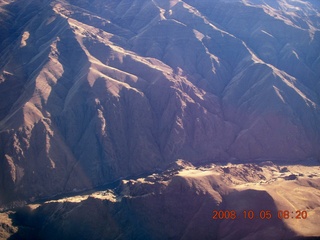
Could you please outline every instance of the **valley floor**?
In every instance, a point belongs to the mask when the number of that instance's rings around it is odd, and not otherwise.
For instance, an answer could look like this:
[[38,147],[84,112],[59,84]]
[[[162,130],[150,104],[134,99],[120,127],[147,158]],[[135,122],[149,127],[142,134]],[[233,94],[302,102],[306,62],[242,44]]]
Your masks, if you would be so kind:
[[122,180],[117,187],[64,198],[46,201],[42,203],[33,204],[11,211],[0,213],[0,239],[130,239],[194,239],[198,237],[202,239],[294,239],[320,236],[319,224],[320,220],[320,166],[290,165],[276,165],[271,162],[265,162],[258,164],[233,164],[221,165],[213,164],[196,167],[185,161],[179,160],[162,173],[155,173],[148,176],[135,179]]

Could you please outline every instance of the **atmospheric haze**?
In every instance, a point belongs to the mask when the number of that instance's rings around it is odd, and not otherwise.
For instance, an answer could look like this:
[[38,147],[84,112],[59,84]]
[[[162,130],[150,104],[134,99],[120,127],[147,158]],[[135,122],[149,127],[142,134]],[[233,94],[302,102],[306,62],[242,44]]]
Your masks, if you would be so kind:
[[106,0],[58,0],[0,0],[0,239],[298,239],[320,237],[320,2],[316,0]]

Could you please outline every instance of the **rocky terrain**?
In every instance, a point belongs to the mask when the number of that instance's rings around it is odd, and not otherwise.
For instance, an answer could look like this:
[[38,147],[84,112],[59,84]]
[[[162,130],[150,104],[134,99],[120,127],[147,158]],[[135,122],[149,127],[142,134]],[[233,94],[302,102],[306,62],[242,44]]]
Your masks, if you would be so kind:
[[[320,5],[318,0],[201,0],[105,0],[61,0],[57,1],[37,0],[0,0],[0,207],[6,209],[68,193],[76,193],[125,179],[133,179],[137,176],[160,172],[179,158],[198,166],[210,163],[258,163],[270,160],[277,164],[290,166],[312,162],[318,167],[320,156]],[[150,220],[150,231],[138,230],[137,237],[152,233],[153,238],[191,236],[193,227],[203,224],[204,239],[219,227],[201,215],[194,218],[189,230],[186,225],[198,210],[198,205],[203,203],[203,214],[211,214],[213,206],[217,206],[225,192],[210,190],[200,184],[202,190],[175,194],[175,184],[193,185],[178,174],[169,184],[154,183],[147,198],[140,194],[136,202],[103,201],[92,197],[82,201],[95,212],[97,204],[102,206],[117,238],[127,223],[121,222],[119,216],[128,216],[145,204],[150,206],[139,215],[147,225]],[[156,219],[157,209],[152,209],[152,204],[162,204],[162,188],[169,200],[162,209],[180,205],[176,231],[153,229],[153,221],[164,222],[165,214]],[[36,222],[61,208],[61,216],[79,205],[74,203],[50,203],[39,207],[35,211]],[[278,198],[274,190],[249,188],[247,192],[238,190],[235,197],[249,194],[269,199],[271,208],[276,209]],[[184,194],[201,194],[200,198],[181,205]],[[129,230],[138,227],[127,219],[131,224],[124,234],[134,234]],[[49,234],[42,225],[38,234]],[[290,223],[283,223],[284,229],[292,229]],[[9,227],[9,232],[17,232],[16,227]],[[148,189],[149,184],[143,183],[140,187]],[[282,234],[296,235],[286,230]],[[207,233],[209,224],[215,225]],[[65,220],[78,219],[76,215]],[[229,234],[219,231],[226,238]],[[271,220],[270,229],[276,223]]]
[[[299,165],[293,166],[276,166],[271,161],[259,164],[219,165],[212,164],[201,167],[195,167],[189,163],[179,160],[162,173],[155,173],[147,176],[134,179],[122,180],[115,188],[89,192],[79,195],[71,196],[29,205],[14,211],[0,214],[0,218],[4,223],[0,229],[0,236],[12,239],[163,239],[297,239],[316,239],[315,236],[320,236],[319,222],[320,218],[320,167]],[[213,219],[213,210],[235,210],[237,215],[237,219]],[[288,219],[278,219],[278,211],[289,211],[291,215]],[[296,218],[296,211],[306,211],[308,216],[304,219]],[[254,211],[255,217],[251,219],[245,217],[242,211]],[[260,211],[269,211],[272,215],[270,219],[264,219]]]

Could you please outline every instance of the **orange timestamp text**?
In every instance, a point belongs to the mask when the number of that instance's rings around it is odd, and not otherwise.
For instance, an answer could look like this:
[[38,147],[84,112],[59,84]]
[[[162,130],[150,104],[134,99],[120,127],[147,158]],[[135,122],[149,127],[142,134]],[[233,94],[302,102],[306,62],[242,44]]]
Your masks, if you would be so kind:
[[237,211],[233,210],[213,210],[213,212],[212,219],[217,220],[224,220],[228,219],[232,220],[241,219],[247,219],[252,220],[254,219],[269,220],[275,217],[281,220],[286,219],[307,219],[308,215],[307,211],[303,210],[297,210],[293,211],[285,210],[279,210],[275,212],[273,212],[270,210],[263,210],[257,211],[249,210],[245,210],[238,213]]

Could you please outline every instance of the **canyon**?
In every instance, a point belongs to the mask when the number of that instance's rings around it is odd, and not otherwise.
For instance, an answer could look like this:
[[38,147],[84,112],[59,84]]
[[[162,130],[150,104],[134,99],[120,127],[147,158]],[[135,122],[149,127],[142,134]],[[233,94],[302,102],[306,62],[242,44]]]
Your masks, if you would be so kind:
[[[220,227],[204,216],[210,215],[219,202],[237,207],[230,196],[268,198],[267,208],[278,209],[284,199],[269,188],[257,189],[253,186],[275,174],[263,163],[270,162],[277,173],[285,165],[293,173],[299,165],[303,171],[284,180],[279,174],[280,185],[286,190],[297,184],[310,194],[313,203],[302,206],[300,194],[289,211],[306,210],[319,215],[320,107],[320,3],[315,0],[202,0],[105,0],[60,0],[56,1],[36,0],[0,0],[0,206],[5,224],[1,224],[6,234],[20,234],[9,216],[25,215],[31,222],[20,221],[19,226],[33,226],[40,219],[49,217],[57,210],[61,216],[67,215],[67,225],[86,212],[76,212],[69,219],[68,211],[86,206],[93,211],[91,221],[99,221],[100,216],[96,206],[100,206],[113,233],[99,225],[95,228],[105,231],[101,236],[109,235],[111,239],[130,239],[130,235],[139,239],[192,239],[193,228],[202,229],[204,238],[234,239],[238,231],[229,234],[216,230]],[[257,175],[251,177],[246,190],[232,192],[236,184],[221,180],[222,189],[214,189],[219,184],[208,166],[219,166],[218,176],[229,173],[222,171],[228,164],[242,172],[250,166]],[[279,223],[284,229],[273,232],[291,238],[298,236],[319,236],[312,222],[320,219],[306,221],[312,230],[306,232],[286,221],[270,221],[270,229]],[[180,176],[187,167],[196,169],[204,166],[206,174],[199,173],[196,177]],[[171,165],[175,165],[183,164],[179,172],[170,175],[165,183],[161,182]],[[168,228],[162,232],[157,228],[167,217],[169,225],[177,221],[174,233]],[[130,192],[137,191],[137,198],[122,198],[122,193],[115,193],[122,187]],[[60,196],[63,200],[67,195],[78,196],[82,201],[48,202]],[[102,200],[89,194],[102,194],[96,189],[104,186],[110,198]],[[158,174],[159,182],[138,182],[139,176],[151,178],[152,174]],[[52,233],[44,226],[36,226],[40,239]],[[128,216],[141,218],[144,225],[136,226]],[[168,203],[160,209],[152,209],[152,204],[161,204],[163,197]],[[177,215],[170,218],[170,209],[180,204]],[[257,233],[248,240],[264,235],[259,224]],[[120,216],[129,221],[128,228],[124,230],[125,223],[120,221]],[[47,225],[62,227],[50,218]],[[226,221],[227,229],[238,224]],[[261,166],[261,180],[255,168]],[[132,180],[140,187],[131,189]],[[86,193],[89,197],[82,199],[79,193]],[[277,189],[278,179],[270,185]],[[192,199],[184,207],[183,199]],[[249,237],[246,229],[241,237]],[[196,207],[201,203],[203,207],[201,211]],[[71,236],[66,229],[64,237]],[[10,215],[10,211],[23,207]],[[155,218],[162,210],[165,214]],[[147,197],[139,191],[150,193]],[[52,238],[64,238],[53,234]],[[194,214],[199,210],[198,219]]]

